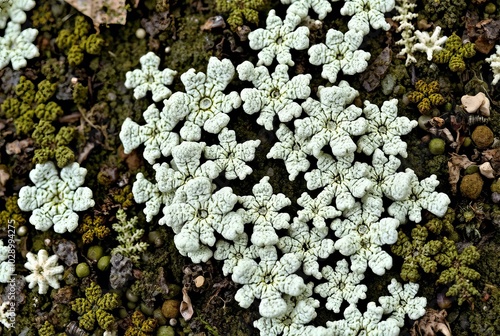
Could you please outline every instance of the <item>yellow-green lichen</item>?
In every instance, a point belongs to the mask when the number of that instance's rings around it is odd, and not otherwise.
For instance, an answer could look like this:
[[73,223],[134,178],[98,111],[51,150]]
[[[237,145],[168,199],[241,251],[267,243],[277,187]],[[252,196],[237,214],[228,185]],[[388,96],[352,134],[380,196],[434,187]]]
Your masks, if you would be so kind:
[[236,32],[237,27],[242,26],[245,22],[249,22],[257,26],[259,22],[259,11],[262,11],[266,5],[266,0],[216,0],[216,11],[222,13],[230,13],[226,20],[230,26],[232,30]]
[[137,309],[132,315],[131,322],[133,323],[127,329],[124,336],[146,336],[151,335],[154,331],[156,327],[157,323],[156,319],[152,318],[146,318],[142,312]]
[[115,321],[114,317],[109,311],[117,308],[120,304],[119,296],[115,293],[107,293],[102,295],[102,288],[93,281],[85,290],[85,298],[76,298],[71,304],[71,309],[80,315],[79,322],[80,327],[88,331],[93,331],[96,323],[104,330],[108,329]]
[[433,60],[437,63],[443,64],[447,62],[451,71],[456,72],[463,72],[466,68],[464,58],[470,58],[475,55],[475,51],[474,44],[470,42],[463,43],[460,37],[454,32],[447,40],[443,49],[433,55]]
[[77,233],[82,235],[82,239],[84,244],[90,244],[96,238],[100,240],[104,239],[106,237],[110,234],[111,230],[104,225],[104,217],[99,215],[93,216],[88,214],[84,215],[82,223],[77,227]]
[[415,83],[415,91],[410,92],[407,96],[410,102],[417,104],[417,107],[420,112],[425,115],[429,115],[433,107],[436,107],[442,105],[446,102],[445,98],[439,93],[440,89],[438,81],[431,81],[430,83],[426,83],[424,80],[420,80]]

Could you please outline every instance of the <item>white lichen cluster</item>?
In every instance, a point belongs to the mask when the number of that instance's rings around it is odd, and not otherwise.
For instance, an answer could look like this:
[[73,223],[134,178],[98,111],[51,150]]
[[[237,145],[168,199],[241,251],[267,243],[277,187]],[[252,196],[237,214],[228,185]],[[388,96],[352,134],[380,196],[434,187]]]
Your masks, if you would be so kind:
[[33,43],[39,31],[31,27],[21,31],[21,25],[25,22],[27,17],[25,11],[29,11],[34,8],[36,2],[33,0],[0,0],[0,29],[5,29],[3,36],[0,36],[0,69],[6,67],[10,62],[14,71],[27,66],[27,59],[31,59],[39,56],[38,48]]
[[4,246],[3,240],[0,240],[0,283],[7,283],[11,280],[11,276],[15,273],[15,266],[13,262],[12,263],[13,257],[9,263],[9,254],[15,254],[15,251],[10,250],[14,247]]
[[57,264],[58,260],[58,256],[56,255],[49,256],[47,251],[43,249],[39,250],[37,256],[29,251],[26,256],[27,261],[24,266],[27,269],[32,273],[24,278],[25,279],[30,289],[38,287],[38,294],[46,294],[50,286],[55,289],[60,288],[59,282],[62,278],[62,274],[64,271],[64,267]]
[[489,57],[484,60],[489,63],[494,77],[491,83],[492,85],[496,85],[499,82],[500,78],[500,45],[495,45],[496,52]]
[[434,53],[441,51],[444,48],[442,47],[446,41],[448,37],[444,36],[440,36],[441,32],[441,27],[436,26],[431,35],[429,32],[422,32],[417,29],[414,33],[418,41],[418,42],[413,45],[412,51],[417,51],[425,53],[427,56],[427,60],[431,61]]
[[418,62],[413,54],[414,39],[415,40],[414,32],[415,28],[411,21],[416,18],[417,18],[418,14],[414,13],[413,11],[416,6],[415,0],[396,0],[398,4],[395,7],[399,15],[392,17],[392,20],[399,22],[399,25],[395,32],[401,33],[401,39],[395,42],[397,46],[398,45],[404,46],[398,54],[398,56],[402,56],[406,55],[406,60],[405,65],[408,66],[412,63]]
[[[359,49],[370,29],[390,29],[383,14],[394,9],[394,1],[368,0],[347,0],[341,10],[342,15],[351,15],[346,33],[330,29],[325,41],[309,48],[309,63],[323,66],[323,77],[331,82],[311,94],[312,74],[291,75],[294,64],[293,53],[309,47],[309,29],[302,21],[312,10],[322,20],[332,11],[331,1],[283,0],[289,6],[285,19],[270,11],[264,28],[255,29],[249,36],[251,49],[259,50],[257,65],[247,61],[235,66],[228,60],[210,59],[206,73],[191,70],[180,76],[186,92],[176,92],[163,101],[162,112],[153,104],[144,112],[145,126],[126,119],[120,135],[127,153],[144,144],[144,156],[153,167],[154,176],[150,178],[139,172],[133,186],[135,202],[144,203],[147,222],[159,217],[159,224],[169,226],[175,234],[174,241],[180,253],[195,262],[204,262],[212,257],[223,262],[223,273],[241,286],[234,297],[242,307],[249,307],[257,300],[261,317],[253,324],[265,335],[398,335],[405,315],[415,319],[423,315],[426,299],[416,297],[418,284],[401,285],[394,280],[388,285],[389,296],[380,297],[378,302],[364,302],[369,287],[365,279],[366,272],[382,275],[393,266],[387,245],[396,243],[398,226],[409,220],[420,222],[422,209],[443,216],[450,201],[445,194],[436,192],[437,181],[435,175],[420,181],[411,169],[402,170],[399,157],[407,157],[407,146],[402,138],[418,124],[398,115],[398,100],[387,100],[379,106],[367,101],[362,104],[355,102],[360,93],[343,80],[335,84],[338,76],[352,75],[365,71],[370,54]],[[255,122],[277,137],[268,144],[266,157],[283,161],[291,181],[300,176],[308,187],[295,202],[276,188],[286,188],[270,174],[255,179],[253,162],[264,140],[243,140],[227,114],[235,109],[230,118],[238,119],[238,112],[255,115]],[[338,314],[344,306],[343,318],[317,327],[312,323],[321,302],[326,302],[326,308]],[[243,88],[240,92],[226,92],[236,73]],[[247,192],[236,192],[229,186],[236,177],[245,184]],[[338,260],[335,265],[323,265],[326,259]]]
[[37,230],[46,231],[53,226],[56,233],[60,233],[71,232],[77,228],[79,216],[75,212],[87,210],[95,205],[91,188],[85,187],[81,187],[84,182],[87,170],[75,162],[68,165],[62,168],[59,176],[58,172],[53,162],[49,161],[42,164],[37,164],[35,168],[29,174],[31,181],[36,185],[22,187],[19,193],[18,206],[23,211],[32,211],[29,221]]

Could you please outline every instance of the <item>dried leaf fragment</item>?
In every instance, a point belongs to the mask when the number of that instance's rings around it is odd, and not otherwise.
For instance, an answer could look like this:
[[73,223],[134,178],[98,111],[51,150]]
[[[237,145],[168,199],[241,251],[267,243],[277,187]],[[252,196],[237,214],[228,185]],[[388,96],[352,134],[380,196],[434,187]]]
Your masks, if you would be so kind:
[[94,26],[97,31],[99,31],[99,24],[119,24],[124,25],[126,22],[126,18],[127,12],[125,6],[125,0],[65,0],[65,1],[83,14],[89,17],[93,20]]
[[191,300],[189,296],[187,291],[187,287],[183,287],[182,291],[183,295],[183,297],[182,301],[180,305],[180,312],[185,321],[189,321],[191,318],[194,312],[191,302]]

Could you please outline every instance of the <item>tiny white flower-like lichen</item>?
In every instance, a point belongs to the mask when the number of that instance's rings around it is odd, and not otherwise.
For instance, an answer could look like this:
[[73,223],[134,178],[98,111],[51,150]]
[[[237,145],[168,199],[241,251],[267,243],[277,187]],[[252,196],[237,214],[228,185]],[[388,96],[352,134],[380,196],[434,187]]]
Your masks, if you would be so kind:
[[246,88],[241,91],[241,98],[244,102],[243,107],[244,111],[249,114],[260,112],[257,123],[263,126],[268,130],[273,130],[273,124],[274,116],[278,115],[280,122],[287,122],[300,116],[302,109],[300,105],[293,100],[298,99],[305,99],[309,97],[311,91],[309,84],[311,79],[311,75],[298,75],[290,79],[288,73],[288,66],[283,64],[277,65],[275,72],[270,75],[268,69],[264,66],[254,67],[252,63],[245,61],[237,67],[239,78],[246,81],[251,81],[254,87],[252,88]]
[[[9,301],[4,301],[0,306],[0,324],[4,325],[5,328],[9,329],[14,326],[16,315],[15,311],[11,310],[11,302]],[[13,301],[12,304],[14,304]]]
[[256,148],[260,145],[260,140],[250,140],[243,143],[238,143],[236,140],[236,136],[235,131],[224,128],[218,136],[219,144],[205,147],[204,154],[206,159],[212,159],[220,172],[225,171],[225,177],[230,180],[238,178],[242,180],[248,175],[253,172],[252,168],[245,163],[254,160]]
[[282,295],[299,296],[306,288],[302,277],[294,273],[300,268],[301,263],[294,254],[285,254],[279,260],[275,246],[269,246],[259,249],[260,263],[253,259],[241,259],[233,270],[232,279],[235,283],[243,285],[235,295],[235,299],[243,308],[247,308],[253,303],[254,299],[260,299],[259,312],[262,317],[271,318],[275,318],[284,315],[287,310],[287,304]]
[[279,64],[285,64],[292,67],[295,64],[292,59],[289,49],[303,50],[309,48],[309,30],[306,26],[297,27],[301,21],[301,17],[293,13],[289,13],[284,20],[277,16],[275,10],[270,10],[266,22],[266,29],[259,28],[249,33],[248,36],[250,48],[254,50],[261,50],[258,54],[259,61],[257,65],[263,65],[270,66],[275,57]]
[[367,101],[364,102],[365,106],[363,110],[363,113],[368,123],[366,134],[361,136],[357,143],[357,151],[365,153],[367,155],[371,155],[376,148],[381,148],[384,153],[388,155],[400,155],[407,158],[407,144],[399,137],[408,134],[419,123],[415,120],[410,120],[406,117],[398,117],[397,99],[393,99],[385,102],[379,110],[378,106]]
[[286,213],[281,213],[278,211],[287,206],[291,205],[291,200],[281,193],[277,194],[273,194],[273,189],[269,182],[269,176],[264,176],[259,183],[253,186],[252,190],[253,196],[240,196],[239,201],[244,209],[238,209],[237,211],[242,217],[245,223],[253,223],[253,232],[251,238],[251,242],[259,247],[276,244],[278,241],[278,236],[274,229],[287,229],[290,225],[290,215]]
[[370,53],[358,49],[363,41],[363,35],[360,31],[350,30],[344,34],[337,30],[329,29],[326,36],[326,40],[324,44],[323,43],[311,46],[308,51],[309,56],[309,62],[314,65],[323,65],[321,76],[334,84],[340,71],[347,75],[352,75],[363,72],[368,66],[368,61],[370,58]]
[[27,66],[27,59],[31,59],[39,56],[39,50],[33,43],[39,31],[33,28],[28,28],[21,31],[21,25],[12,21],[7,23],[7,27],[3,37],[0,36],[0,69],[6,67],[10,62],[15,71]]
[[489,57],[484,60],[489,63],[494,76],[494,77],[491,83],[492,85],[496,85],[499,82],[500,78],[500,45],[496,45],[495,48],[496,48],[496,52]]
[[417,29],[414,33],[419,42],[414,44],[412,51],[419,51],[427,54],[427,61],[431,61],[434,53],[442,50],[442,45],[446,42],[447,38],[446,36],[439,37],[441,31],[441,27],[436,26],[431,36],[428,32],[422,32]]
[[280,141],[276,142],[267,154],[267,158],[280,159],[284,160],[286,169],[289,174],[289,180],[293,181],[300,172],[305,172],[309,169],[310,165],[308,158],[308,151],[305,147],[308,145],[303,139],[299,138],[296,133],[291,131],[285,124],[280,124],[279,128],[276,132],[276,136]]
[[11,253],[15,253],[15,251],[11,251],[11,247],[9,246],[3,246],[3,242],[4,241],[0,240],[0,283],[8,283],[11,279],[12,274],[14,274],[15,270],[15,265],[12,261],[10,262],[8,261],[9,257],[9,252]]
[[390,320],[382,321],[384,310],[383,308],[378,306],[373,302],[368,302],[366,310],[363,314],[354,304],[349,305],[344,311],[344,320],[328,321],[327,325],[330,331],[330,335],[339,336],[355,336],[359,335],[382,336],[399,336],[400,329],[397,325],[394,320]]
[[184,191],[184,185],[193,178],[198,177],[206,177],[211,180],[217,177],[221,171],[214,161],[206,161],[201,164],[201,157],[206,146],[204,142],[196,142],[184,141],[172,149],[172,159],[169,167],[168,163],[156,164],[153,167],[156,172],[155,178],[157,182],[159,191],[163,193],[168,193],[173,192],[176,196],[173,201],[175,203],[177,198],[179,198]]
[[315,287],[314,291],[324,298],[327,298],[326,308],[336,313],[340,313],[340,308],[344,300],[351,304],[357,304],[358,301],[366,298],[367,286],[359,283],[364,279],[364,274],[350,272],[347,260],[343,259],[337,262],[335,269],[328,265],[324,267],[321,272],[324,278],[328,282],[320,283]]
[[230,243],[224,240],[218,240],[216,244],[216,249],[214,253],[214,258],[217,260],[224,260],[223,271],[224,275],[227,276],[232,273],[234,268],[240,260],[244,259],[242,258],[255,259],[258,255],[257,250],[257,246],[253,245],[248,246],[248,236],[245,232],[236,237],[232,243]]
[[140,258],[140,254],[146,250],[149,244],[140,240],[144,233],[144,229],[137,228],[138,218],[137,216],[127,220],[127,215],[123,209],[119,209],[116,214],[116,218],[119,222],[112,225],[113,230],[117,233],[116,240],[118,241],[119,245],[111,250],[111,255],[119,254],[129,258],[133,263],[138,264]]
[[33,211],[29,221],[37,230],[46,231],[54,225],[54,231],[58,233],[72,232],[78,225],[78,216],[74,211],[83,211],[94,206],[95,202],[92,198],[92,190],[87,187],[81,187],[84,182],[87,170],[81,167],[75,162],[68,165],[62,169],[59,178],[57,170],[53,162],[48,162],[41,164],[37,164],[35,168],[29,174],[31,180],[36,186],[26,186],[22,187],[19,193],[18,206],[23,211]]
[[163,193],[159,190],[158,185],[153,183],[146,179],[142,173],[138,173],[136,176],[136,180],[133,185],[132,190],[135,202],[140,204],[145,203],[145,207],[142,212],[146,215],[146,221],[149,222],[158,214],[160,210],[162,205],[168,205],[172,203],[174,196],[174,192]]
[[335,231],[335,235],[339,238],[335,243],[335,247],[342,255],[351,256],[351,269],[358,273],[364,273],[368,265],[375,274],[379,275],[383,275],[387,269],[392,268],[392,258],[388,253],[381,249],[382,245],[396,243],[398,236],[397,229],[400,224],[398,220],[390,217],[383,218],[376,222],[366,224],[363,219],[362,208],[358,202],[356,206],[344,213],[345,220],[337,218],[332,221],[331,228]]
[[320,306],[320,302],[312,297],[312,291],[313,283],[309,283],[303,293],[297,297],[293,297],[286,295],[284,296],[287,306],[286,312],[281,316],[273,318],[267,318],[263,317],[254,322],[254,326],[260,330],[261,335],[272,336],[286,335],[289,336],[329,336],[328,329],[321,327],[306,325],[316,318],[317,314],[315,310]]
[[350,104],[359,93],[350,87],[344,80],[337,86],[329,87],[325,88],[320,86],[318,90],[319,101],[309,98],[302,104],[303,109],[310,116],[303,119],[297,119],[294,123],[298,137],[308,142],[307,148],[311,154],[317,157],[320,155],[322,149],[325,145],[329,144],[334,155],[339,158],[354,153],[357,147],[351,136],[358,136],[365,133],[368,125],[366,120],[361,115],[363,110],[352,104],[345,109],[345,105]]
[[212,185],[211,180],[205,177],[197,177],[187,182],[184,188],[184,199],[165,207],[163,211],[165,216],[160,220],[159,224],[171,227],[176,235],[174,241],[177,248],[182,255],[189,256],[195,262],[206,262],[212,255],[211,247],[216,243],[215,231],[220,234],[226,239],[233,240],[243,232],[243,222],[241,216],[235,212],[231,211],[239,199],[229,187],[225,187],[212,194]]
[[300,221],[307,222],[311,221],[314,226],[319,229],[326,227],[326,220],[340,216],[342,213],[332,206],[333,196],[328,190],[322,190],[314,199],[305,191],[297,200],[297,204],[303,208],[302,210],[298,210],[297,216]]
[[335,2],[339,0],[281,0],[281,3],[286,4],[290,4],[286,12],[295,14],[299,16],[303,19],[308,16],[309,9],[311,9],[317,14],[319,19],[322,20],[325,18],[328,13],[332,11],[332,7],[329,1]]
[[410,283],[404,284],[404,288],[396,279],[392,279],[388,287],[391,296],[383,296],[379,298],[379,301],[384,310],[384,314],[392,314],[388,319],[394,319],[399,327],[404,327],[405,315],[406,315],[413,320],[417,320],[425,314],[425,310],[427,303],[426,297],[416,297],[419,287],[419,285],[415,283]]
[[409,197],[403,200],[395,201],[387,209],[389,214],[397,219],[402,223],[406,223],[406,215],[412,222],[419,223],[422,218],[421,213],[422,209],[426,209],[438,217],[444,216],[450,203],[450,199],[446,194],[436,192],[435,189],[439,184],[436,176],[432,175],[419,182],[418,178],[414,172],[410,169],[405,170],[413,176],[411,181],[407,186],[401,186],[410,189]]
[[281,237],[276,246],[284,253],[292,253],[296,255],[298,259],[302,262],[303,270],[306,275],[311,275],[318,279],[322,277],[319,267],[318,258],[327,259],[334,251],[334,244],[333,240],[326,238],[329,231],[328,227],[318,228],[314,226],[311,230],[306,222],[300,221],[296,216],[288,230],[289,235]]
[[381,28],[386,31],[390,29],[389,23],[385,21],[384,13],[392,11],[395,5],[395,0],[347,0],[340,11],[341,14],[347,16],[352,16],[348,23],[349,30],[356,30],[361,32],[366,36],[370,30],[370,25],[375,29],[379,29]]
[[235,69],[231,61],[227,59],[219,60],[215,57],[211,57],[208,63],[206,74],[191,69],[181,75],[181,80],[185,87],[185,93],[177,92],[170,97],[173,111],[184,111],[180,113],[186,118],[184,124],[180,131],[182,139],[190,141],[198,141],[201,137],[201,128],[210,133],[217,134],[228,124],[230,118],[227,114],[241,105],[241,100],[239,95],[235,90],[226,95],[223,91],[234,77]]
[[179,121],[183,116],[177,115],[167,112],[168,102],[161,113],[154,104],[150,105],[143,114],[146,124],[142,126],[128,118],[124,121],[119,135],[124,147],[124,153],[128,154],[144,143],[145,147],[143,156],[150,164],[154,164],[156,160],[162,155],[166,157],[170,155],[172,148],[179,144],[180,138],[177,133],[172,131]]
[[21,24],[25,22],[27,17],[25,12],[29,11],[34,8],[36,4],[36,0],[0,0],[0,29],[4,29],[6,25],[9,18],[13,23]]
[[354,155],[336,160],[329,154],[322,153],[318,158],[317,168],[305,174],[305,179],[307,182],[307,189],[312,190],[324,187],[325,192],[331,194],[335,199],[337,209],[343,211],[353,207],[355,203],[355,197],[362,198],[374,183],[367,178],[369,171],[369,165],[358,161],[353,163]]
[[57,265],[58,258],[57,254],[49,257],[47,251],[43,249],[39,250],[37,255],[30,252],[26,254],[27,261],[24,265],[25,268],[31,271],[31,274],[25,277],[25,281],[29,283],[29,288],[32,289],[36,286],[38,286],[38,294],[46,294],[49,288],[49,286],[57,290],[60,286],[58,281],[62,279],[62,274],[64,271],[64,267],[60,265]]
[[172,84],[174,77],[177,73],[177,72],[168,68],[161,71],[158,68],[160,64],[160,58],[153,52],[149,52],[140,58],[141,68],[126,73],[126,80],[124,84],[129,89],[134,88],[134,96],[137,100],[146,96],[147,91],[151,91],[153,101],[157,102],[167,98],[171,95],[171,91],[165,86]]

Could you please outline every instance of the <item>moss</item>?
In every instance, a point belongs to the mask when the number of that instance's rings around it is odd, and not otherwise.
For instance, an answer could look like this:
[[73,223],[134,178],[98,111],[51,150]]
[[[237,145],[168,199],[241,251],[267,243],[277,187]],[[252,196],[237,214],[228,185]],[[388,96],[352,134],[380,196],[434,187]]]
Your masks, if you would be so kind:
[[472,133],[471,137],[475,145],[480,149],[484,149],[488,147],[493,143],[494,139],[494,135],[492,131],[488,126],[484,125],[480,125],[476,127]]
[[259,11],[261,11],[269,4],[264,0],[233,0],[229,1],[225,0],[215,0],[216,11],[225,14],[230,13],[226,21],[230,26],[232,31],[236,32],[238,26],[242,26],[246,21],[258,26],[259,20]]
[[55,159],[58,167],[61,168],[74,161],[75,159],[75,154],[68,146],[72,141],[75,135],[76,131],[75,127],[69,126],[61,127],[57,133],[55,128],[49,121],[41,120],[35,128],[32,134],[32,137],[35,142],[36,149],[35,150],[35,154],[33,158],[33,163],[43,163],[49,160]]
[[80,65],[83,61],[85,57],[85,53],[93,55],[99,55],[105,40],[100,35],[94,34],[89,34],[91,27],[85,17],[81,15],[77,15],[74,22],[74,27],[72,30],[68,29],[64,29],[60,30],[55,42],[58,48],[66,54],[69,65],[73,67]]
[[460,184],[460,191],[462,196],[466,197],[470,199],[477,199],[481,193],[483,186],[483,179],[479,173],[475,173],[468,175],[464,176]]
[[23,213],[20,209],[17,203],[18,199],[18,195],[14,195],[6,198],[5,203],[5,209],[0,212],[0,223],[5,224],[5,228],[9,222],[14,221],[13,225],[16,227],[24,225],[26,223],[26,219],[23,217]]

